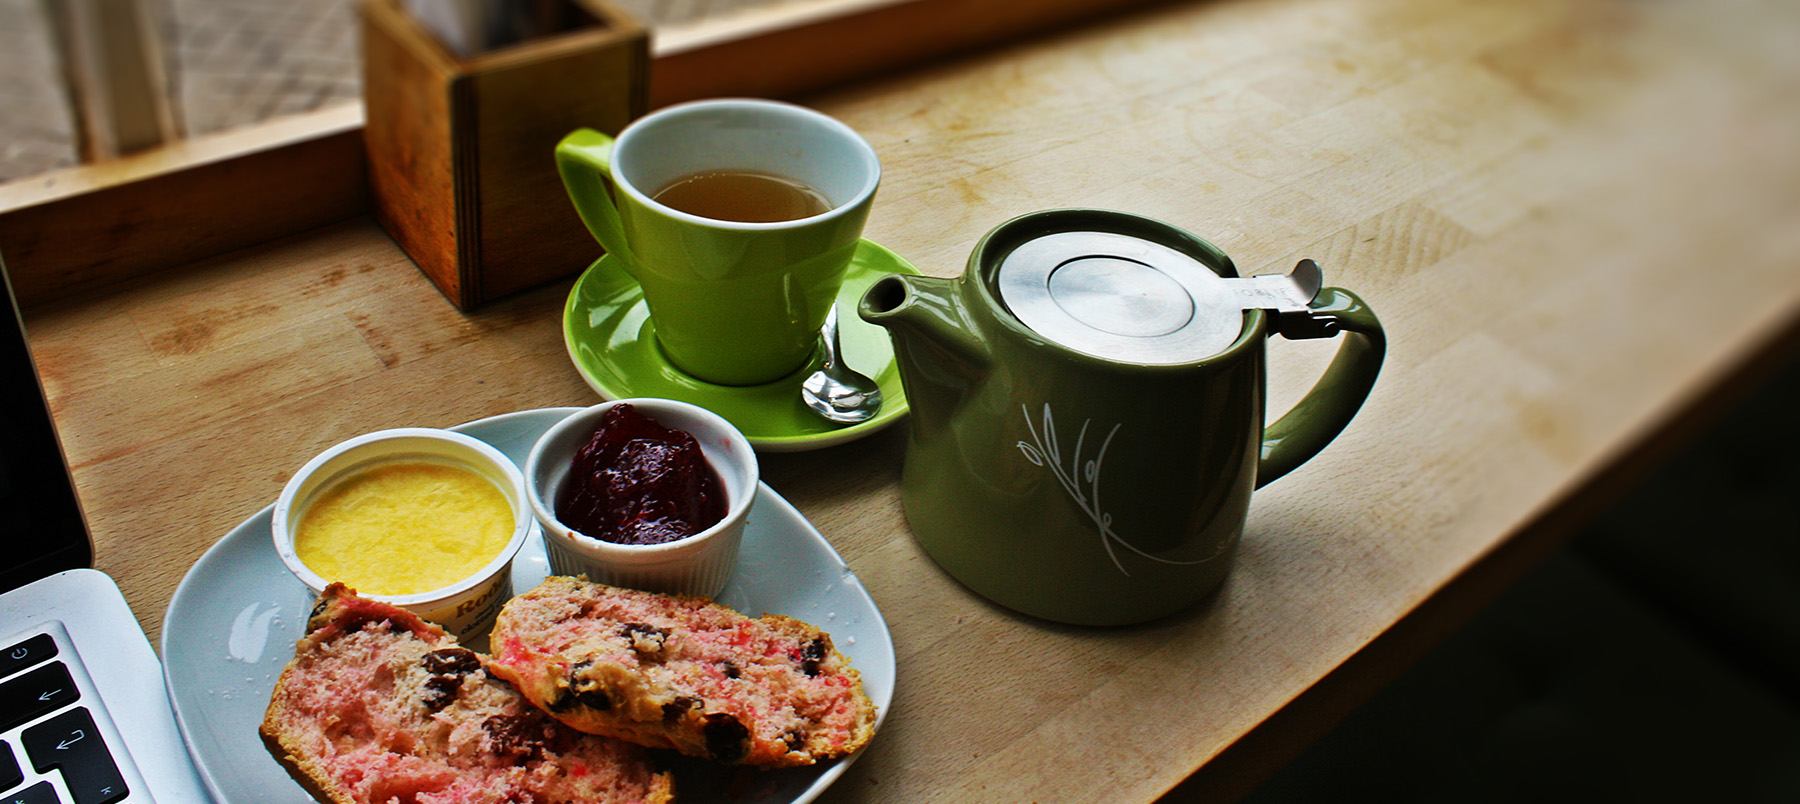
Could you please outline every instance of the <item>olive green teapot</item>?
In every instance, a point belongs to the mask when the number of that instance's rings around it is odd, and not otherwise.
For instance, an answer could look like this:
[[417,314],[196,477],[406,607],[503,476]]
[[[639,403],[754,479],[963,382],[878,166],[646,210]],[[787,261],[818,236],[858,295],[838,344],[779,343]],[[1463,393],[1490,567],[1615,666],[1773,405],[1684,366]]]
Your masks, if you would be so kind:
[[[1225,253],[1190,233],[1147,218],[1102,210],[1051,210],[1009,220],[981,239],[959,279],[896,275],[877,281],[860,301],[859,315],[890,332],[912,414],[902,481],[904,513],[917,540],[939,565],[977,593],[1012,609],[1059,622],[1094,625],[1134,623],[1170,614],[1199,601],[1223,580],[1244,527],[1253,489],[1284,475],[1320,451],[1347,426],[1374,385],[1385,351],[1384,330],[1370,309],[1350,291],[1323,287],[1318,266],[1306,260],[1290,274],[1241,278]],[[1276,332],[1288,337],[1345,337],[1325,375],[1291,411],[1264,428],[1266,340]]]

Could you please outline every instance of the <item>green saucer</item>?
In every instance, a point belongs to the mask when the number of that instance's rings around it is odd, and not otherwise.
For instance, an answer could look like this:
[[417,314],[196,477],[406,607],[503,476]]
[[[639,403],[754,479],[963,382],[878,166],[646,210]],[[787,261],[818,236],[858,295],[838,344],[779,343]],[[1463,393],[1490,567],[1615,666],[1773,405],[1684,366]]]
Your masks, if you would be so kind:
[[609,255],[600,258],[574,283],[565,308],[564,333],[567,350],[582,378],[604,399],[659,397],[688,402],[712,410],[740,429],[757,449],[772,452],[811,450],[851,441],[879,431],[903,417],[908,409],[887,330],[862,321],[855,310],[868,287],[889,273],[920,274],[906,259],[865,238],[858,246],[837,299],[844,361],[849,367],[875,378],[883,392],[883,408],[873,419],[853,425],[837,425],[823,420],[801,402],[800,384],[823,360],[818,352],[807,366],[780,380],[756,386],[723,386],[696,379],[671,364],[654,341],[654,329],[639,286]]

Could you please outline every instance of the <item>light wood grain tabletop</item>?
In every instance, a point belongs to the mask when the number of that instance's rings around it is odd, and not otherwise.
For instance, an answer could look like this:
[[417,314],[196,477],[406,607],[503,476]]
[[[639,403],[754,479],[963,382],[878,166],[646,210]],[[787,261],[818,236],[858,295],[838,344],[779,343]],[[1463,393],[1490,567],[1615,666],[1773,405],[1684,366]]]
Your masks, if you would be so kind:
[[[1390,338],[1386,367],[1362,413],[1322,455],[1257,494],[1234,569],[1220,592],[1183,614],[1134,628],[1078,629],[1032,620],[986,603],[939,570],[910,537],[898,503],[904,425],[850,445],[763,459],[764,477],[840,550],[885,614],[897,650],[898,688],[883,730],[826,801],[1126,801],[1223,799],[1245,791],[1543,552],[1702,418],[1800,341],[1800,4],[1773,0],[1644,3],[1621,0],[1222,0],[1173,4],[804,99],[864,132],[884,161],[884,182],[866,233],[932,275],[956,275],[980,235],[1015,214],[1056,207],[1106,207],[1158,218],[1212,240],[1248,272],[1283,270],[1307,256],[1374,307]],[[117,579],[155,642],[174,587],[205,549],[272,501],[291,472],[321,448],[358,433],[394,426],[447,426],[508,411],[597,402],[565,355],[559,318],[567,280],[464,314],[451,307],[374,223],[360,219],[27,311],[27,321],[97,542],[98,566]],[[1271,341],[1272,411],[1290,405],[1320,372],[1335,343]]]

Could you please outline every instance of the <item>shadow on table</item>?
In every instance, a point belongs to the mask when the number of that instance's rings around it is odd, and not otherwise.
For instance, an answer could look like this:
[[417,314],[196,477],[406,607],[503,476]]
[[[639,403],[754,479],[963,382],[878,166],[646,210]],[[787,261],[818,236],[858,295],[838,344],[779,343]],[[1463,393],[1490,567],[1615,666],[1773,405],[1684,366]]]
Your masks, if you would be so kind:
[[1251,804],[1323,801],[1444,802],[1677,801],[1800,802],[1800,457],[1800,363],[1795,363],[1518,585],[1247,798]]

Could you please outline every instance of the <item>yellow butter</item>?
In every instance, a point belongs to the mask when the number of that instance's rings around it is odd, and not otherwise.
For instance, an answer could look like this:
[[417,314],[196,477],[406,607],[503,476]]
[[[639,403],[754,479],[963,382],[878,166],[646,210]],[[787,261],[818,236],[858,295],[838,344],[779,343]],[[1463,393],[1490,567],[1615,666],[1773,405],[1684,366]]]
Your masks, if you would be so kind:
[[297,557],[326,581],[342,581],[362,593],[382,595],[416,594],[449,586],[477,572],[505,548],[514,530],[514,513],[504,493],[489,480],[468,468],[439,463],[416,461],[385,463],[359,471],[325,491],[303,512],[295,535]]

